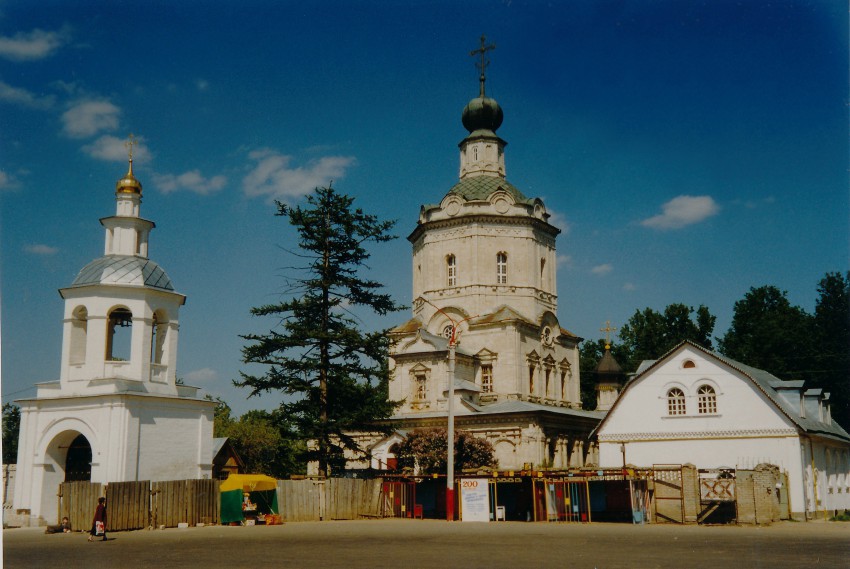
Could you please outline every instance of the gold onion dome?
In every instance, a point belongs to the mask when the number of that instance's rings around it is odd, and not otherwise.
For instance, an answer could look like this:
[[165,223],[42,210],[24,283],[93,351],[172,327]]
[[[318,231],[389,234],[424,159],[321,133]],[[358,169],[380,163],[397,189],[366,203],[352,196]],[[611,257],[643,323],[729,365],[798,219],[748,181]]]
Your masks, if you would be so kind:
[[128,171],[116,184],[116,193],[131,193],[142,194],[142,185],[134,175],[133,172],[133,161],[130,157]]

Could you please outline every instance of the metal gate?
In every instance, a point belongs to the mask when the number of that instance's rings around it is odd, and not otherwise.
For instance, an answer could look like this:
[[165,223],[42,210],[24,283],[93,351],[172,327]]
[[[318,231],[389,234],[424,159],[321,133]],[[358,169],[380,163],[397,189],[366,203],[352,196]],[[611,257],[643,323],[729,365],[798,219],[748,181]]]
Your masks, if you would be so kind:
[[589,486],[587,480],[544,480],[534,480],[535,512],[535,520],[539,521],[562,522],[591,522],[591,512]]
[[409,518],[414,516],[416,500],[416,488],[414,482],[404,481],[384,481],[382,488],[382,504],[383,502],[382,515],[385,517],[392,517]]
[[736,475],[734,469],[704,469],[699,472],[700,510],[697,519],[697,523],[733,523],[737,518],[737,508]]
[[653,465],[653,473],[655,512],[655,522],[660,523],[684,523],[684,504],[682,490],[682,465]]

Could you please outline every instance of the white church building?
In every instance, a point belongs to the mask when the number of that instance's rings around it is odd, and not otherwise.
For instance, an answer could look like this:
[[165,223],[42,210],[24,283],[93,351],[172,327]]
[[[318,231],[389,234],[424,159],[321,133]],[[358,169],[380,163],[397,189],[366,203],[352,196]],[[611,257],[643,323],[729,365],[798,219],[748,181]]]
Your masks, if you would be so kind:
[[391,421],[398,432],[369,446],[372,468],[383,469],[395,462],[394,447],[410,429],[421,427],[446,427],[448,406],[448,346],[453,324],[458,326],[453,409],[456,427],[492,442],[501,469],[580,467],[597,460],[587,437],[605,413],[581,410],[578,342],[582,340],[561,326],[557,314],[557,266],[556,239],[560,231],[549,222],[550,215],[541,199],[527,197],[506,179],[505,141],[495,133],[503,121],[503,111],[494,99],[486,97],[482,72],[479,97],[473,98],[462,111],[462,122],[469,134],[460,142],[459,180],[436,204],[422,205],[417,225],[408,238],[412,245],[413,318],[392,330],[390,399],[404,401]]
[[789,507],[794,518],[821,517],[825,513],[850,509],[850,435],[831,418],[828,395],[817,389],[806,389],[802,381],[783,381],[764,371],[742,364],[689,342],[684,342],[658,360],[644,362],[626,386],[597,430],[601,467],[620,467],[626,464],[648,468],[656,464],[692,464],[701,469],[751,469],[762,463],[776,466],[787,475]]
[[156,224],[139,216],[143,185],[133,175],[131,154],[129,172],[115,184],[116,214],[100,220],[105,229],[105,254],[84,267],[70,286],[59,291],[65,302],[60,380],[38,384],[35,398],[16,401],[22,409],[14,500],[15,510],[32,523],[56,523],[57,511],[56,495],[60,482],[86,480],[102,483],[145,480],[201,479],[211,475],[213,414],[214,403],[198,397],[198,388],[178,384],[176,377],[179,310],[187,298],[176,292],[166,272],[148,257],[149,234]]

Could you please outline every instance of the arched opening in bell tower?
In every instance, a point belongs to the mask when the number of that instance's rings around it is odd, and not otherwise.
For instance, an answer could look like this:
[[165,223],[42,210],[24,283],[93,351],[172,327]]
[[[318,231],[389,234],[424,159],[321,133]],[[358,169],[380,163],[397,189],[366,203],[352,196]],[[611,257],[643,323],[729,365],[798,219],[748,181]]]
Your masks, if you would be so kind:
[[130,361],[131,357],[131,344],[133,320],[131,311],[125,307],[117,307],[110,312],[107,323],[106,354],[105,360],[110,361]]

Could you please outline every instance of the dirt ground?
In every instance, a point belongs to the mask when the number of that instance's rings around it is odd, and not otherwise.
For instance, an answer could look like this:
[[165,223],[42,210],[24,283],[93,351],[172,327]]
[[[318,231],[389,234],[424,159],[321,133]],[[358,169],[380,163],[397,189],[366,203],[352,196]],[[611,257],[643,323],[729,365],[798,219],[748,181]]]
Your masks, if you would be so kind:
[[627,525],[623,524],[468,523],[427,520],[390,520],[289,523],[282,526],[230,527],[210,527],[110,533],[108,542],[88,542],[84,533],[46,535],[39,529],[9,529],[2,531],[4,568],[167,568],[364,568],[418,569],[548,567],[602,569],[625,568],[768,568],[850,567],[850,523],[831,522],[783,523],[768,527]]

